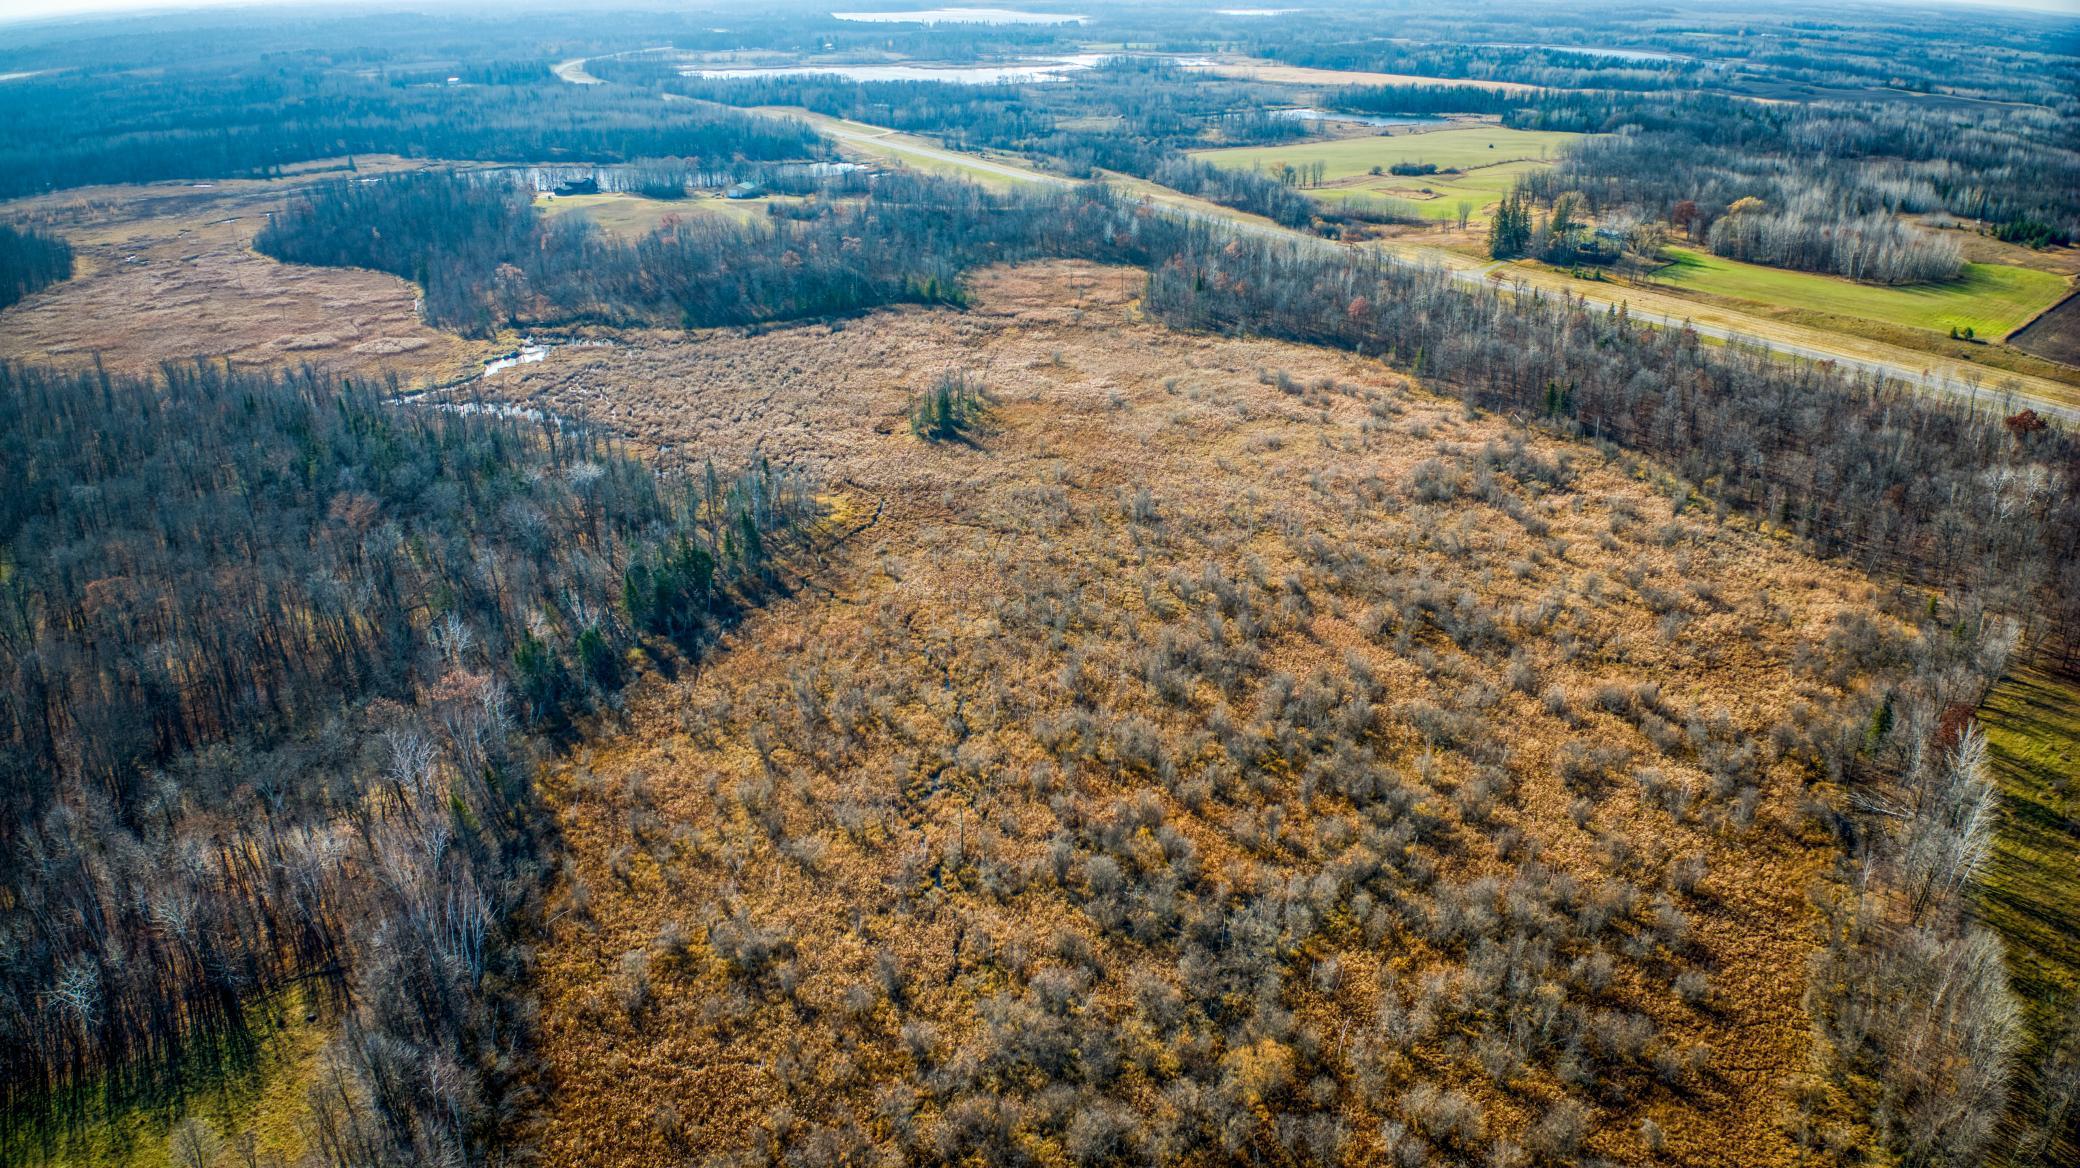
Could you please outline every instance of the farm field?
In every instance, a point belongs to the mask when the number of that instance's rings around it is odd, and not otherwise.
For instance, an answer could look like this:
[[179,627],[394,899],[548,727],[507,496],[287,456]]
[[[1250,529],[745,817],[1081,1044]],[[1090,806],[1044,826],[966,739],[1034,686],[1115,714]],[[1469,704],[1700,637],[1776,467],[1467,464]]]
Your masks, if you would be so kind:
[[[1458,201],[1471,201],[1478,214],[1507,194],[1522,173],[1542,166],[1566,144],[1583,136],[1559,131],[1521,131],[1488,124],[1455,126],[1426,132],[1321,140],[1266,147],[1237,147],[1196,152],[1196,157],[1222,167],[1275,173],[1289,165],[1301,169],[1321,161],[1325,166],[1323,187],[1307,188],[1307,193],[1327,201],[1361,196],[1396,198],[1415,203],[1425,216],[1436,219],[1454,218]],[[1431,163],[1463,173],[1408,176],[1369,173],[1402,162]]]
[[2013,337],[2012,343],[2032,356],[2080,367],[2080,297],[2069,297],[2065,302],[2045,313]]
[[1529,160],[1481,167],[1457,175],[1401,176],[1364,176],[1347,180],[1341,185],[1310,189],[1307,193],[1323,200],[1340,201],[1369,198],[1399,199],[1413,206],[1421,215],[1434,220],[1456,219],[1458,204],[1463,201],[1472,204],[1471,222],[1486,222],[1490,210],[1508,194],[1521,174],[1548,164]]
[[1557,155],[1564,146],[1585,136],[1561,131],[1525,131],[1489,124],[1456,126],[1423,132],[1307,141],[1269,147],[1235,147],[1196,152],[1195,157],[1225,167],[1262,170],[1290,164],[1298,166],[1320,161],[1327,163],[1326,180],[1368,176],[1369,168],[1403,162],[1426,162],[1464,170],[1526,160],[1541,161]]
[[1749,301],[1765,305],[1854,317],[1943,333],[1968,327],[1983,340],[1999,340],[2056,302],[2069,291],[2067,281],[2052,273],[2007,265],[1967,263],[1962,278],[1946,285],[1886,286],[1863,284],[1840,278],[1743,263],[1684,248],[1670,248],[1674,261],[1654,274],[1654,282],[1662,286]]

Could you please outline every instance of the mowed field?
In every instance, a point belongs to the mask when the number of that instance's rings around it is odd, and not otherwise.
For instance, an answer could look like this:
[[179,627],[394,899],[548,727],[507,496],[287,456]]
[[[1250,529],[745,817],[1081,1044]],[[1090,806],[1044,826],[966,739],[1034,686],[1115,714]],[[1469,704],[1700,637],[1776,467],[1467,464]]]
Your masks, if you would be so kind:
[[[1504,197],[1523,173],[1548,164],[1569,143],[1583,135],[1553,131],[1525,131],[1485,124],[1456,126],[1424,132],[1309,141],[1266,147],[1238,147],[1197,152],[1195,157],[1225,168],[1277,173],[1287,166],[1303,169],[1323,162],[1325,185],[1305,192],[1328,201],[1370,196],[1413,202],[1425,216],[1438,219],[1455,218],[1459,201],[1471,202],[1477,217],[1485,218],[1486,209]],[[1462,173],[1407,176],[1369,173],[1402,162],[1430,163]]]
[[1865,284],[1834,277],[1737,262],[1690,249],[1670,248],[1672,262],[1654,274],[1656,284],[1781,308],[1796,308],[1942,332],[1970,327],[1981,340],[2000,340],[2064,297],[2070,289],[2066,279],[2053,273],[2008,265],[1968,263],[1961,279],[1941,285],[1886,286]]

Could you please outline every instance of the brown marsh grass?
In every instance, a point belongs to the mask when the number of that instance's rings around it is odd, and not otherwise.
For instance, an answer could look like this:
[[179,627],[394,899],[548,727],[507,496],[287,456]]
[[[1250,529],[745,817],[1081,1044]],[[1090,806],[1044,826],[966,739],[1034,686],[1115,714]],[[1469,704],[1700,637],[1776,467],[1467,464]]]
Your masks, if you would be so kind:
[[[697,672],[650,677],[545,779],[570,856],[538,951],[544,1082],[541,1152],[559,1166],[709,1162],[1040,1162],[1175,1161],[1770,1164],[1802,1162],[1783,1128],[1813,1041],[1801,1000],[1820,923],[1808,900],[1832,853],[1798,811],[1810,771],[1800,747],[1856,678],[1828,653],[1829,633],[1871,609],[1871,585],[1734,519],[1651,466],[1464,408],[1366,360],[1296,345],[1179,334],[1136,315],[1137,271],[1050,263],[980,274],[971,311],[904,310],[759,334],[635,335],[619,348],[562,350],[480,389],[614,429],[667,465],[764,457],[819,477],[831,514],[791,596],[749,617]],[[906,425],[909,399],[949,369],[979,377],[993,402],[973,442],[924,443]]]

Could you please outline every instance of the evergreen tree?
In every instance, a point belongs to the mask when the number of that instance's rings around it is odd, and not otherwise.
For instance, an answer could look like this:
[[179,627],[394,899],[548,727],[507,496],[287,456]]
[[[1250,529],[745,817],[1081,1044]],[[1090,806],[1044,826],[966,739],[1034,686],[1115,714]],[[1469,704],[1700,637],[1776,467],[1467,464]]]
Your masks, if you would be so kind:
[[1522,192],[1512,192],[1499,207],[1491,224],[1489,244],[1491,257],[1498,259],[1514,258],[1525,254],[1529,246],[1532,234],[1530,205]]

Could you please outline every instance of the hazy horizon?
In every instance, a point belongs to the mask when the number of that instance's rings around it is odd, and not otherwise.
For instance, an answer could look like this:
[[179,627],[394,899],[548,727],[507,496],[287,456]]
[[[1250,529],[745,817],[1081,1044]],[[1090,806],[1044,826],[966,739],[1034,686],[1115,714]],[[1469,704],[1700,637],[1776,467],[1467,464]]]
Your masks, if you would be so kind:
[[[447,0],[414,3],[409,0],[181,0],[172,4],[162,0],[0,0],[0,22],[58,21],[150,13],[172,13],[223,8],[299,8],[429,10],[475,6]],[[1856,0],[1861,3],[1879,6],[1920,8],[1941,7],[1970,7],[2001,8],[2041,14],[2062,14],[2080,18],[2080,0]],[[853,8],[893,11],[934,7],[925,0],[901,3],[851,4]],[[662,5],[635,0],[586,0],[584,6],[638,9]],[[1008,0],[992,0],[993,6],[1042,10],[1062,7],[1045,3],[1023,4]],[[1322,5],[1326,7],[1345,7],[1350,5]]]

